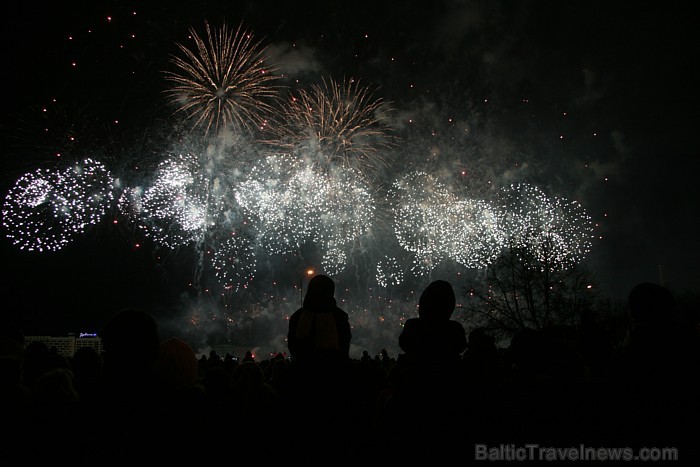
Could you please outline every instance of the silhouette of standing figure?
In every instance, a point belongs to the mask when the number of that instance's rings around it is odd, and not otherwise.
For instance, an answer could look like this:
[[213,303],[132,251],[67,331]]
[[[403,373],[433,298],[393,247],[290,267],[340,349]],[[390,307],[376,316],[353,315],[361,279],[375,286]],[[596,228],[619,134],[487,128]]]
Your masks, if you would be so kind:
[[303,364],[310,363],[328,364],[335,363],[342,363],[349,358],[349,353],[351,334],[348,314],[337,306],[334,295],[335,291],[335,283],[330,277],[323,275],[316,275],[311,279],[303,302],[303,306],[290,317],[288,335],[288,347],[293,359]]
[[428,285],[419,298],[419,317],[407,320],[399,337],[399,345],[409,359],[416,365],[420,367],[442,365],[456,367],[467,347],[466,333],[461,323],[450,319],[456,306],[455,294],[450,283],[443,280],[436,280]]
[[103,346],[103,374],[104,390],[99,411],[101,418],[101,431],[85,431],[92,441],[101,465],[121,465],[137,458],[149,462],[158,455],[157,447],[151,440],[152,432],[157,432],[160,410],[156,368],[159,352],[160,337],[156,320],[149,312],[135,308],[127,308],[119,311],[106,322],[100,334]]
[[[351,333],[348,314],[337,306],[335,298],[335,282],[326,275],[316,275],[310,280],[303,304],[289,319],[288,346],[292,358],[289,376],[290,387],[288,401],[289,416],[291,420],[303,420],[304,426],[316,426],[313,432],[314,442],[329,448],[346,450],[354,427],[352,420],[350,387],[352,362],[349,356]],[[309,432],[304,428],[291,433],[291,443],[307,446]],[[305,461],[316,452],[306,452]],[[329,461],[323,457],[324,464]]]
[[622,391],[622,398],[611,411],[617,415],[613,421],[620,426],[616,431],[628,437],[622,441],[635,447],[665,443],[678,447],[680,455],[686,459],[700,456],[697,442],[700,432],[697,421],[700,410],[697,394],[700,387],[700,341],[694,327],[683,319],[673,294],[663,286],[652,283],[640,283],[632,288],[628,297],[629,325],[627,340],[620,353],[614,374]]
[[402,442],[402,438],[420,433],[416,440],[421,440],[399,455],[404,462],[413,463],[419,460],[429,460],[431,464],[451,461],[459,446],[464,446],[467,439],[464,422],[468,417],[464,403],[455,403],[454,397],[465,393],[462,365],[462,354],[467,348],[466,333],[461,323],[450,319],[456,306],[455,295],[451,284],[443,280],[437,280],[426,286],[419,299],[419,316],[407,320],[399,337],[399,345],[403,352],[390,372],[391,395],[383,402],[378,419],[379,425],[385,432],[390,433],[391,446]]

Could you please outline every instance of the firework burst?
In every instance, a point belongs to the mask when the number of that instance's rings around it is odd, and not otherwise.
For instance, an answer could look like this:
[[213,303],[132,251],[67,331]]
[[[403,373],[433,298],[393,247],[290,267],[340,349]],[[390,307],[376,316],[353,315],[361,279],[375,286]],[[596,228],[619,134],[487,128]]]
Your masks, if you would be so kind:
[[394,182],[389,194],[391,200],[394,217],[394,231],[399,244],[406,250],[420,257],[438,257],[441,250],[440,240],[443,236],[446,209],[454,200],[446,186],[439,182],[437,178],[424,172],[413,172]]
[[271,129],[275,136],[274,144],[278,146],[284,151],[310,158],[314,166],[323,171],[328,171],[331,166],[350,167],[367,174],[375,172],[387,164],[380,150],[393,147],[394,139],[390,128],[385,122],[384,114],[388,110],[383,100],[375,97],[370,89],[351,79],[343,83],[324,79],[321,85],[313,85],[310,90],[301,90],[298,97],[291,97],[282,110],[283,124]]
[[402,283],[404,279],[404,272],[401,263],[396,258],[386,255],[377,263],[376,272],[376,279],[379,285],[383,287],[388,287],[392,285],[398,285]]
[[259,233],[258,243],[270,253],[277,254],[290,253],[297,250],[311,234],[312,224],[303,218],[304,204],[300,198],[300,194],[289,189],[292,176],[300,170],[300,162],[295,158],[285,155],[273,155],[263,159],[253,167],[247,179],[236,186],[235,191],[235,198],[237,202],[255,221],[255,228]]
[[559,198],[550,198],[540,189],[530,184],[514,184],[501,190],[500,196],[503,213],[501,220],[501,228],[505,236],[505,243],[516,250],[522,249],[535,259],[534,267],[553,270],[566,268],[581,261],[590,252],[593,229],[590,217],[579,203]]
[[259,243],[271,253],[293,253],[306,243],[316,243],[324,253],[324,269],[339,272],[344,268],[347,248],[368,230],[374,218],[375,202],[368,184],[359,172],[350,169],[319,173],[315,167],[288,155],[277,155],[267,157],[251,171],[251,177],[236,187],[236,200],[255,221],[255,227],[259,234]]
[[110,173],[101,163],[88,158],[63,170],[46,170],[38,169],[19,178],[7,194],[3,206],[3,225],[8,231],[7,236],[17,247],[31,251],[57,251],[72,241],[76,235],[83,233],[87,227],[100,221],[113,198],[114,181]]
[[216,272],[216,275],[225,290],[230,290],[236,292],[241,288],[247,288],[254,278],[256,263],[254,248],[249,239],[244,236],[234,234],[227,239],[215,252],[212,264]]
[[500,227],[501,213],[486,201],[468,199],[459,201],[449,206],[446,211],[448,222],[445,227],[443,244],[446,254],[458,263],[468,268],[483,268],[494,262],[502,250],[506,238]]
[[331,248],[323,254],[323,257],[321,263],[325,273],[334,276],[345,270],[347,259],[347,254],[341,249],[335,248]]
[[208,185],[202,179],[196,159],[190,154],[166,159],[160,163],[153,183],[146,189],[137,188],[125,191],[120,201],[120,205],[128,207],[133,210],[139,226],[149,237],[162,246],[173,249],[190,243],[199,242],[207,227],[209,216],[206,201],[206,190],[201,190]]
[[234,32],[224,24],[219,30],[213,30],[207,21],[205,25],[206,37],[202,37],[193,29],[189,30],[195,45],[192,49],[182,44],[177,44],[184,57],[173,56],[171,61],[176,70],[165,72],[166,78],[173,86],[166,91],[169,98],[177,107],[176,111],[186,114],[193,127],[203,129],[205,134],[229,128],[251,132],[264,125],[266,115],[273,110],[272,104],[278,97],[278,88],[275,84],[274,67],[267,65],[267,47],[262,46],[260,41],[254,41],[250,32],[243,30],[241,26]]

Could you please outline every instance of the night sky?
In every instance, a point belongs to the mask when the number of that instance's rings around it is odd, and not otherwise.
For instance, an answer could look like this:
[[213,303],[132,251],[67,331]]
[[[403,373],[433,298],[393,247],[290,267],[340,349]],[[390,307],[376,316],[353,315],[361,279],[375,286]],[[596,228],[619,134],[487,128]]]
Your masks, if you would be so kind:
[[[328,78],[354,78],[371,87],[392,109],[389,121],[399,141],[388,156],[386,179],[405,169],[426,170],[450,180],[460,174],[465,192],[484,196],[509,183],[534,183],[550,195],[578,201],[593,219],[595,240],[584,262],[595,274],[599,292],[619,302],[640,281],[662,282],[681,298],[696,297],[700,284],[698,238],[698,63],[697,30],[689,2],[644,3],[589,1],[431,1],[276,2],[254,0],[198,2],[98,2],[86,8],[82,2],[17,2],[3,17],[3,35],[2,190],[5,194],[23,174],[92,156],[114,172],[144,177],[173,147],[172,108],[163,97],[168,85],[163,75],[179,43],[187,42],[189,28],[202,32],[204,23],[242,25],[265,45],[285,88],[298,91]],[[193,284],[197,256],[191,247],[170,251],[155,247],[141,231],[112,212],[58,252],[22,252],[2,236],[4,314],[20,321],[27,334],[60,334],[98,329],[113,312],[127,306],[143,307],[174,323],[188,324],[187,307],[200,300]],[[259,275],[280,314],[291,313],[297,304],[299,272],[317,260],[311,252],[283,260]],[[356,292],[362,281],[339,274],[338,287]],[[448,276],[459,293],[460,276]],[[427,278],[414,284],[417,290],[427,285]],[[235,307],[236,297],[228,297],[228,305]]]

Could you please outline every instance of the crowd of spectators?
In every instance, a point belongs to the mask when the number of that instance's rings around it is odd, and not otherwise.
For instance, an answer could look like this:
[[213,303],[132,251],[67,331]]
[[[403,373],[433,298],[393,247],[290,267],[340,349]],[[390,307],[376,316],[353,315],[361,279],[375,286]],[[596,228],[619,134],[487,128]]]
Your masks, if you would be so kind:
[[655,284],[641,284],[630,291],[628,335],[624,345],[617,348],[589,315],[576,326],[523,329],[515,334],[507,348],[497,348],[493,336],[483,329],[466,330],[450,317],[455,306],[451,284],[443,281],[432,282],[420,296],[418,316],[408,320],[397,339],[402,352],[392,356],[384,349],[365,350],[361,358],[348,357],[351,335],[346,313],[335,305],[331,278],[317,276],[311,280],[303,306],[291,318],[288,339],[290,353],[256,359],[250,352],[242,360],[213,352],[198,356],[190,345],[179,337],[161,336],[154,317],[141,309],[126,309],[113,316],[101,332],[104,352],[82,347],[70,358],[62,357],[40,342],[24,343],[22,330],[8,323],[3,327],[0,360],[0,398],[3,428],[2,465],[44,465],[61,460],[74,465],[138,465],[150,462],[201,465],[205,462],[248,460],[244,465],[265,465],[282,462],[317,463],[327,465],[396,465],[418,460],[464,462],[474,461],[475,444],[616,447],[677,447],[680,460],[697,459],[700,358],[698,325],[681,320],[669,291]]

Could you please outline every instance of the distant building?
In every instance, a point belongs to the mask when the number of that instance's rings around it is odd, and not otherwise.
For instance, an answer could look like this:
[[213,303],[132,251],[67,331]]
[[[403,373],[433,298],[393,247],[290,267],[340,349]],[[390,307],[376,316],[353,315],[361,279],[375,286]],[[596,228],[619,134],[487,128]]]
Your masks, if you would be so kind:
[[79,348],[86,347],[94,347],[100,354],[103,351],[101,339],[96,334],[90,333],[81,333],[78,335],[72,335],[59,337],[53,336],[24,336],[25,347],[32,342],[43,342],[49,349],[54,348],[59,355],[68,357],[72,357]]

